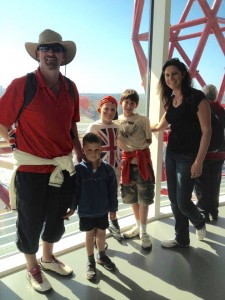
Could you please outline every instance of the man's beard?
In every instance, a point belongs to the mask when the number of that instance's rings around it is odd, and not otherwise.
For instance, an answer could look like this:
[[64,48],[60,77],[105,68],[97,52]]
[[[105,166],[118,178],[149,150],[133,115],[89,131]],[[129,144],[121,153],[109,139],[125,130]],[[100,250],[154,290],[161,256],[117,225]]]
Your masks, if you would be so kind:
[[46,65],[50,68],[48,69],[54,70],[59,68],[58,58],[57,60],[57,58],[51,59],[53,58],[46,58],[45,61]]

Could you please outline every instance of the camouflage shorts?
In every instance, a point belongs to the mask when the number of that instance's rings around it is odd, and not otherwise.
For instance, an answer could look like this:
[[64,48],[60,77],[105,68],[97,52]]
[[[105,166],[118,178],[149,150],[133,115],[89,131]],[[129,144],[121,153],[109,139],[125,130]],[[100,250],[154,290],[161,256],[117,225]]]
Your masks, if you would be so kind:
[[121,184],[121,196],[124,204],[131,204],[138,203],[144,206],[147,206],[153,203],[154,203],[155,189],[155,185],[154,181],[150,180],[144,181],[140,174],[139,170],[137,165],[130,165],[130,180],[131,180],[129,184]]

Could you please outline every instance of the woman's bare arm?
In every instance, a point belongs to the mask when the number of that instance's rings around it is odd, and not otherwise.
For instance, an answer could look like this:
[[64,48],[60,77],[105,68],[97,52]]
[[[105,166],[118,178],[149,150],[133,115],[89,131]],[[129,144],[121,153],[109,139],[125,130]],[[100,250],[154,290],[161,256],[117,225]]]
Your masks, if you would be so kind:
[[197,177],[194,175],[198,174],[201,175],[202,171],[202,165],[209,146],[212,132],[211,125],[211,113],[209,105],[207,100],[202,100],[204,101],[201,101],[198,107],[199,109],[197,113],[197,114],[201,128],[202,134],[199,148],[194,164],[192,165],[191,174],[192,177]]
[[160,121],[158,121],[160,122],[156,124],[151,126],[151,131],[154,132],[160,131],[166,129],[168,126],[169,125],[167,121],[166,120],[165,115],[166,117],[166,112],[165,112]]

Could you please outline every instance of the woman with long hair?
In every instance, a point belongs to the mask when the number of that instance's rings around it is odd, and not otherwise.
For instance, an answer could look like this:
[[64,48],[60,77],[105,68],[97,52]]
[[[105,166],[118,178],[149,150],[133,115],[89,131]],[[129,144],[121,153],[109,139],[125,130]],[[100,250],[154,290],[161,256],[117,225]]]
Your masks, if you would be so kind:
[[165,160],[167,178],[168,194],[171,204],[172,211],[175,219],[175,238],[171,240],[162,241],[161,245],[166,248],[188,247],[190,243],[189,228],[189,219],[196,229],[196,235],[198,240],[203,240],[206,235],[205,219],[192,200],[192,194],[195,183],[195,179],[201,175],[202,171],[203,163],[209,144],[211,136],[211,129],[210,108],[203,92],[192,87],[192,80],[188,68],[178,58],[174,58],[167,61],[163,66],[158,86],[160,97],[166,111],[158,124],[152,126],[152,132],[163,130],[170,125],[170,131],[166,153],[166,162]]

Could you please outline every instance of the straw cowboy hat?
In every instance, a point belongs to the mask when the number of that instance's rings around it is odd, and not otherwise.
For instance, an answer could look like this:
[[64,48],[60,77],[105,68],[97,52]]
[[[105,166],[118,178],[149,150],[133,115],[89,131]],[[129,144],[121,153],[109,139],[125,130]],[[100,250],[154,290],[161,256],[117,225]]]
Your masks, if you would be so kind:
[[76,44],[72,41],[62,41],[62,36],[58,33],[52,30],[48,29],[47,29],[40,33],[38,43],[34,43],[28,42],[25,43],[25,47],[30,56],[34,59],[37,60],[36,51],[37,51],[37,47],[42,44],[54,44],[56,43],[62,45],[66,50],[65,56],[65,60],[61,63],[61,65],[65,65],[70,63],[73,59],[75,57],[76,51]]

